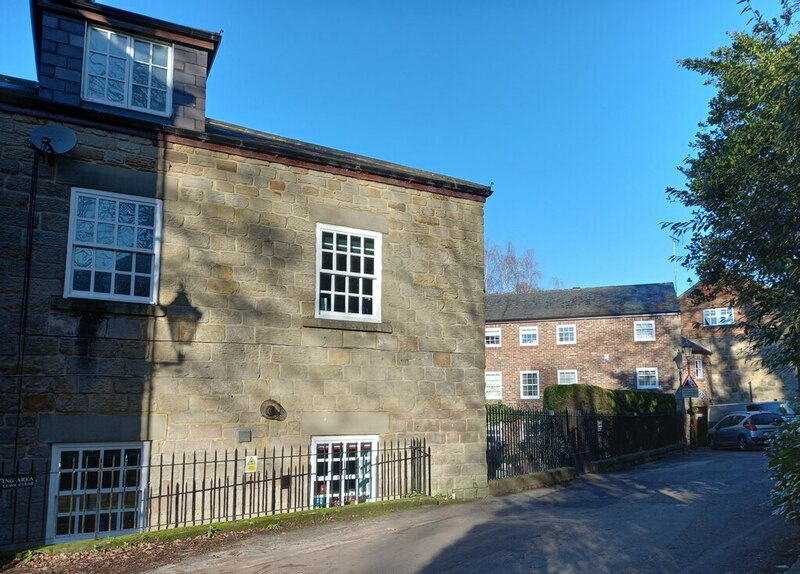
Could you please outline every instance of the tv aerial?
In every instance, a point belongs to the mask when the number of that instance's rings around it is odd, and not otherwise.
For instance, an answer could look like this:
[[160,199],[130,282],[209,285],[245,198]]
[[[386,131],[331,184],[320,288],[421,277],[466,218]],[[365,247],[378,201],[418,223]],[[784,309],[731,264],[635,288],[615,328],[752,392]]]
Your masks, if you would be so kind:
[[53,124],[38,126],[31,133],[29,139],[30,145],[39,151],[47,154],[60,155],[71,151],[77,143],[77,138],[75,133],[70,129],[64,126]]

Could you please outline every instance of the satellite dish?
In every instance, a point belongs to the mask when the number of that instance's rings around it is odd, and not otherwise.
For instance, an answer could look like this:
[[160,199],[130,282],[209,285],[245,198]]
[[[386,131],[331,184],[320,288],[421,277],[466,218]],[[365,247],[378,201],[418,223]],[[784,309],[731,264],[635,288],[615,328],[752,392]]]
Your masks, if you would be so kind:
[[72,150],[77,142],[76,134],[70,129],[64,126],[52,124],[37,127],[30,134],[29,141],[32,146],[40,151],[45,153],[58,155],[66,153]]

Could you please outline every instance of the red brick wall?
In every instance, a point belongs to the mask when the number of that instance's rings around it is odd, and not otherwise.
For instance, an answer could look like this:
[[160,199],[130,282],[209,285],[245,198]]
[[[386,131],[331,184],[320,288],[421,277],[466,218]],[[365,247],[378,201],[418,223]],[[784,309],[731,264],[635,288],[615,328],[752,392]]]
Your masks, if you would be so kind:
[[[607,318],[573,319],[487,324],[487,328],[501,328],[502,338],[501,348],[486,348],[486,371],[502,371],[503,383],[503,404],[526,404],[540,408],[542,394],[547,386],[557,384],[557,371],[562,370],[577,370],[579,383],[599,386],[611,389],[636,389],[636,368],[658,368],[659,391],[674,392],[678,384],[678,374],[675,358],[680,346],[679,339],[680,320],[677,314],[653,316],[634,316]],[[539,371],[540,400],[520,400],[520,371]],[[634,321],[651,320],[655,321],[656,341],[634,342]],[[539,326],[539,344],[535,346],[519,346],[519,330],[520,326]],[[576,325],[576,343],[565,345],[556,343],[556,325]]]
[[[761,365],[759,353],[748,344],[744,337],[744,329],[741,325],[744,315],[742,309],[734,308],[734,321],[738,324],[730,326],[706,327],[703,322],[703,310],[730,306],[725,295],[719,295],[709,300],[698,303],[692,302],[691,290],[679,296],[682,335],[708,350],[710,354],[702,356],[704,363],[704,378],[696,380],[705,397],[705,404],[736,402],[784,400],[794,398],[798,390],[797,377],[790,369],[772,372]],[[694,377],[694,359],[702,357],[696,354],[691,358],[692,372]]]

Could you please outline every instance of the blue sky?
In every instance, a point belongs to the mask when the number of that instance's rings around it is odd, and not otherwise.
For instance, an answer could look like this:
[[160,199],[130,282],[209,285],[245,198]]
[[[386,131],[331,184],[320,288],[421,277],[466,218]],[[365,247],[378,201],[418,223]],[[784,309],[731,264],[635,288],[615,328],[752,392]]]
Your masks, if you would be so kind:
[[[556,277],[565,288],[673,281],[672,242],[659,223],[688,218],[687,210],[667,201],[664,188],[684,183],[677,167],[691,153],[690,144],[713,93],[700,76],[678,67],[677,58],[702,57],[729,41],[727,32],[749,28],[737,0],[577,0],[571,1],[408,0],[390,3],[371,0],[310,0],[302,2],[259,0],[110,0],[103,3],[158,18],[213,31],[225,30],[209,80],[207,116],[268,132],[493,186],[495,193],[485,204],[486,244],[514,243],[519,250],[533,248],[547,289]],[[3,0],[4,34],[0,35],[0,74],[35,79],[28,0]],[[693,274],[678,267],[678,293],[685,290]],[[767,14],[776,13],[779,0],[753,2]]]

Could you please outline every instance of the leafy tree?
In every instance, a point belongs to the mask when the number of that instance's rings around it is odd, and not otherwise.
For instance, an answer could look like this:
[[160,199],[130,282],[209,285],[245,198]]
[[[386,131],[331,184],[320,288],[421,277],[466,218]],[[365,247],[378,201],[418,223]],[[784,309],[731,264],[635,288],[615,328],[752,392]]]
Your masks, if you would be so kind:
[[679,258],[685,267],[694,268],[709,297],[723,294],[731,305],[746,309],[745,334],[761,353],[768,367],[800,366],[800,36],[793,32],[792,16],[796,2],[783,0],[781,17],[767,21],[744,0],[744,12],[751,12],[752,33],[731,33],[731,45],[716,49],[710,57],[681,60],[681,66],[704,75],[717,92],[709,104],[709,114],[693,144],[696,153],[680,169],[688,179],[685,189],[668,188],[668,197],[693,209],[691,221],[663,224],[673,233],[688,239],[686,256]]
[[800,416],[789,420],[780,426],[770,439],[767,451],[769,461],[770,475],[774,483],[771,493],[772,502],[775,509],[775,513],[796,524],[800,525]]
[[495,244],[485,249],[485,289],[487,293],[526,293],[539,290],[539,283],[541,276],[538,265],[535,260],[533,250],[529,248],[519,255],[513,242],[508,242],[504,250]]
[[[682,60],[681,66],[702,73],[718,91],[710,102],[708,118],[693,142],[696,153],[681,169],[687,179],[686,189],[667,189],[668,196],[692,209],[691,221],[664,225],[676,233],[690,238],[682,264],[694,269],[706,289],[697,291],[711,297],[721,293],[729,300],[729,305],[746,309],[745,334],[761,352],[765,365],[774,368],[785,366],[800,367],[800,36],[793,30],[792,17],[800,2],[796,0],[783,0],[780,18],[767,21],[745,0],[739,0],[751,17],[752,32],[731,34],[731,45],[714,51],[708,58]],[[800,525],[800,417],[782,424],[772,438],[768,450],[770,473],[774,483],[771,493],[775,513]]]

